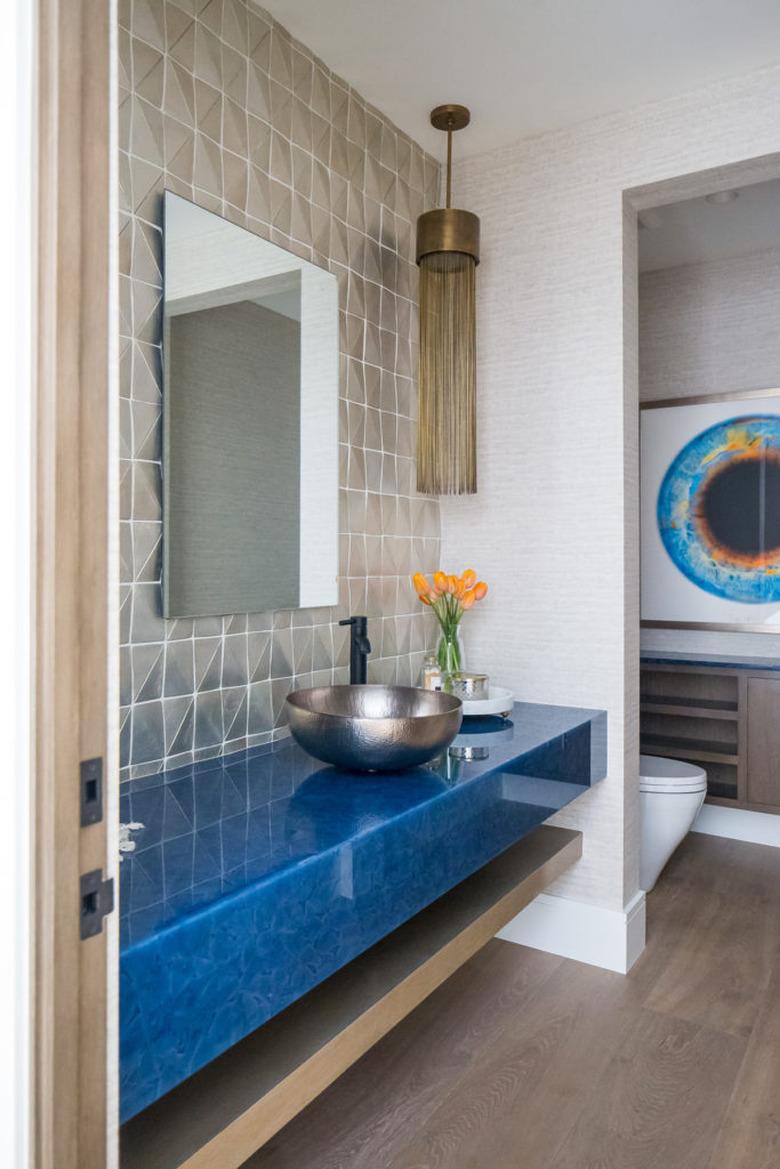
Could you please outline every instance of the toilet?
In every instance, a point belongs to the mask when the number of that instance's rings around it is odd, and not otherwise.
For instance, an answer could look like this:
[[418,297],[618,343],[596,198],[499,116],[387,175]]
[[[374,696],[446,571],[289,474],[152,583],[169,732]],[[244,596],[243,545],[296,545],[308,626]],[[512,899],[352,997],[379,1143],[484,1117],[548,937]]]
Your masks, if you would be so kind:
[[658,877],[672,854],[689,831],[703,803],[706,794],[707,776],[705,769],[695,765],[669,758],[640,755],[641,846],[640,853],[640,888],[647,892],[653,888]]

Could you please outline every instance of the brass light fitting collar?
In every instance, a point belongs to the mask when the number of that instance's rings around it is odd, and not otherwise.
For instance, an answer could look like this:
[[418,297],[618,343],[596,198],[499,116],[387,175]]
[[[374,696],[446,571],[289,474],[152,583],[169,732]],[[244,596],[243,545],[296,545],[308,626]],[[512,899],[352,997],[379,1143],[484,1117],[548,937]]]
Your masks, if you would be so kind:
[[437,252],[460,252],[472,257],[479,264],[480,220],[474,213],[465,210],[448,207],[428,211],[419,216],[417,224],[416,259],[418,264],[427,255]]

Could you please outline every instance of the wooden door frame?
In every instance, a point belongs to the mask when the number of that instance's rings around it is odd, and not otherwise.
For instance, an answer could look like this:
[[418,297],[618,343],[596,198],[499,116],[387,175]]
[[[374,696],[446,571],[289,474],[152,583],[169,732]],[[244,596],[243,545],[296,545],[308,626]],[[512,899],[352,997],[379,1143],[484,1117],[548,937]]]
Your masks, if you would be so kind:
[[113,790],[116,769],[111,710],[115,694],[112,662],[118,638],[113,635],[109,535],[112,526],[111,377],[113,282],[111,189],[112,159],[112,3],[108,0],[37,0],[34,222],[36,257],[34,296],[35,383],[33,432],[34,692],[32,817],[34,848],[32,891],[33,917],[32,1163],[36,1169],[105,1169],[108,1144],[107,1068],[108,932],[81,941],[79,875],[94,869],[107,870],[107,816],[89,827],[80,827],[80,761],[96,757],[104,759],[104,793]]

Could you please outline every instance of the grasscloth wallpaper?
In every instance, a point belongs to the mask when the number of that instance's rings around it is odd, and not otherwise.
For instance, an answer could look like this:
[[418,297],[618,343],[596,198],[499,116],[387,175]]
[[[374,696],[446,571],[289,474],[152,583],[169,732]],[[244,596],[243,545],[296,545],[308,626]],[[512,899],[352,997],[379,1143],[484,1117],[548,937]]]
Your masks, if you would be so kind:
[[[456,202],[482,216],[482,260],[478,272],[479,496],[443,502],[443,557],[466,546],[491,586],[491,604],[473,614],[468,631],[469,662],[487,669],[522,699],[599,707],[609,711],[609,777],[555,821],[584,830],[584,858],[556,887],[567,896],[621,912],[638,888],[638,664],[637,399],[635,357],[636,263],[624,239],[623,192],[780,151],[780,68],[773,67],[692,93],[519,143],[515,147],[468,160],[456,170]],[[657,200],[658,204],[686,196],[677,188]]]
[[[283,733],[283,698],[292,687],[347,679],[347,634],[336,622],[350,613],[368,613],[374,651],[369,667],[371,680],[410,682],[435,636],[434,625],[422,612],[407,579],[413,570],[433,571],[440,560],[438,501],[417,495],[414,484],[414,420],[416,413],[417,272],[414,262],[414,220],[438,201],[439,165],[259,8],[239,0],[120,0],[119,24],[121,469],[121,756],[123,779],[264,742]],[[336,273],[340,291],[340,603],[333,609],[268,612],[166,622],[161,617],[161,194],[167,188]]]
[[644,401],[780,387],[780,247],[736,257],[645,272],[639,279],[639,376],[640,400]]

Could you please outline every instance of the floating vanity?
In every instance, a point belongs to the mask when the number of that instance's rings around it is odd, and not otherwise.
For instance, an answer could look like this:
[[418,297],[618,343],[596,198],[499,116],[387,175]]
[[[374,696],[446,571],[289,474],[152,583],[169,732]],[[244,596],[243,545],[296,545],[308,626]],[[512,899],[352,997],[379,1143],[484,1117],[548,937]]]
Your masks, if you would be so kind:
[[290,740],[132,782],[122,796],[122,823],[144,825],[129,832],[136,851],[123,854],[121,895],[121,1111],[123,1122],[123,1169],[238,1165],[404,1016],[581,854],[580,834],[540,825],[605,775],[606,717],[602,712],[518,703],[509,722],[474,719],[446,754],[425,767],[398,773],[352,775],[320,764]]

